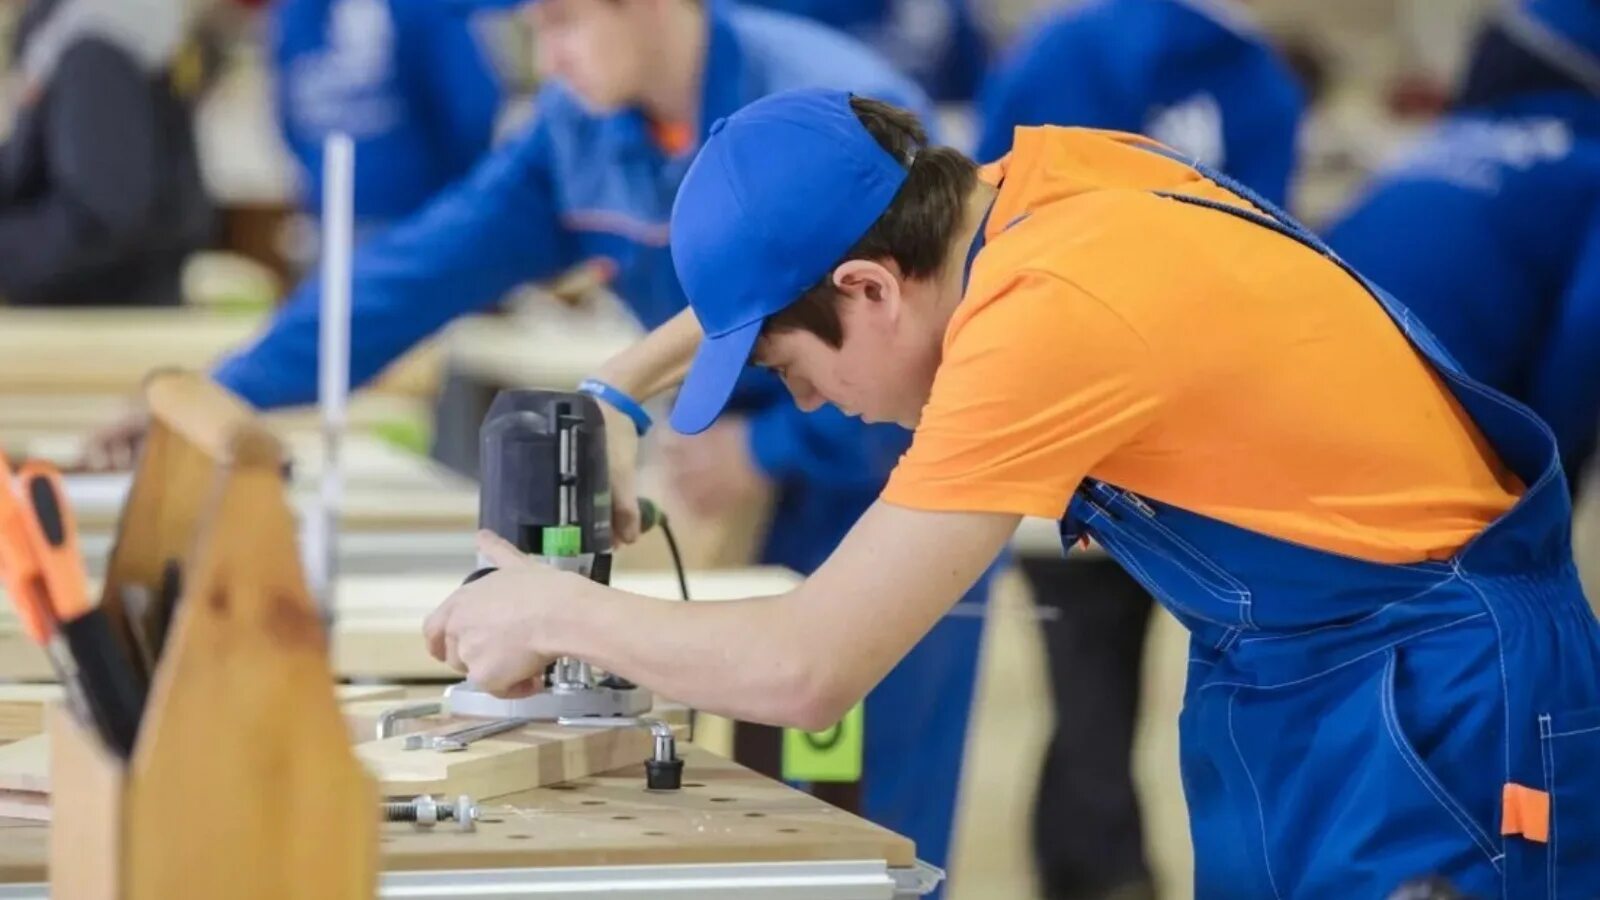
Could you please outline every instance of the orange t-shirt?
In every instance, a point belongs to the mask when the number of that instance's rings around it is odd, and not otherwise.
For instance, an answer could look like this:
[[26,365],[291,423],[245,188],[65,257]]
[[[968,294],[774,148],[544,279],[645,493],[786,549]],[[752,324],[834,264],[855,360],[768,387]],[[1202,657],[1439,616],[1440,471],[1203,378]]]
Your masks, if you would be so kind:
[[881,495],[887,502],[919,509],[987,511],[1059,518],[1084,476],[1280,539],[1383,563],[1448,557],[1512,505],[1523,490],[1436,374],[1360,284],[1318,253],[1287,237],[1233,216],[1154,195],[1158,189],[1249,207],[1248,203],[1173,160],[1141,148],[1142,137],[1081,129],[1021,128],[1010,156],[984,172],[1000,189],[967,291],[945,333],[942,361],[914,440]]

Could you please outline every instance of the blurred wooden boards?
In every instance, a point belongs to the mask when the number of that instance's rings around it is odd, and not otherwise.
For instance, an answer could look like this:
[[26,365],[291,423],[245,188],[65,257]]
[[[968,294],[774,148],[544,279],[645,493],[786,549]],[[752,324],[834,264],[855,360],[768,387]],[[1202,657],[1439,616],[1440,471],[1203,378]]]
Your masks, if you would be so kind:
[[[351,434],[342,446],[345,486],[340,526],[347,531],[409,531],[428,530],[471,533],[477,522],[478,493],[476,485],[421,456],[407,452],[369,434]],[[83,532],[111,532],[121,511],[131,473],[69,475],[65,483]],[[292,497],[303,512],[314,499],[323,467],[323,452],[319,437],[299,431],[285,440],[291,456]],[[7,446],[10,452],[65,463],[77,457],[80,438],[72,433],[39,434]]]
[[[22,740],[43,733],[46,709],[50,706],[64,701],[64,691],[59,685],[46,683],[0,684],[0,743]],[[397,701],[405,697],[405,688],[393,685],[336,685],[336,693],[341,701],[347,704]],[[0,780],[0,790],[6,786]]]
[[[449,668],[428,656],[421,638],[421,626],[427,615],[460,584],[468,565],[461,572],[388,576],[367,575],[342,578],[337,590],[333,659],[338,677],[371,680],[454,680],[456,676]],[[724,600],[781,593],[798,582],[798,575],[780,567],[691,572],[689,576],[691,595],[697,600]],[[10,604],[0,591],[0,680],[47,681],[53,677],[44,654],[21,632]],[[675,576],[668,572],[639,572],[622,570],[614,577],[616,587],[646,595],[672,599],[679,595]]]
[[[19,442],[39,437],[67,436],[73,439],[116,420],[133,408],[133,396],[120,393],[15,393],[7,385],[0,385],[0,443],[12,448]],[[348,410],[349,427],[356,432],[397,426],[420,427],[431,415],[426,404],[416,398],[384,393],[364,392],[353,397]],[[263,420],[275,433],[286,438],[297,433],[314,432],[321,427],[315,407],[295,407],[262,413]]]
[[[265,322],[265,314],[223,314],[178,307],[174,308],[115,310],[59,310],[0,308],[0,392],[18,394],[73,393],[132,395],[149,371],[169,366],[206,371],[225,353],[241,345],[257,333]],[[389,367],[374,386],[377,390],[419,396],[429,393],[438,381],[439,352],[425,345]]]

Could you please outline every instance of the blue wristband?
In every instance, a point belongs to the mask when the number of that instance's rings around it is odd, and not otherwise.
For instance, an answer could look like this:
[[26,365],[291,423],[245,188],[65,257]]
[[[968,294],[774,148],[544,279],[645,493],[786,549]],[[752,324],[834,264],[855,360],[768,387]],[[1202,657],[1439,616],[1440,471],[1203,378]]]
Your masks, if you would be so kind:
[[578,392],[591,395],[613,407],[632,420],[639,436],[643,436],[653,424],[653,419],[640,403],[624,392],[600,380],[591,378],[583,380],[577,387]]

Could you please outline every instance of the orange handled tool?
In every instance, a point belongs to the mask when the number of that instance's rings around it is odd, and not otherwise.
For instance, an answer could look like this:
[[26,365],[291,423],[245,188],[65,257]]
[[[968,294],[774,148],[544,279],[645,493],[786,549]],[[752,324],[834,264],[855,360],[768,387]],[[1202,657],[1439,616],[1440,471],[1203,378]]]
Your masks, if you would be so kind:
[[72,517],[58,471],[48,463],[31,462],[22,466],[16,486],[9,466],[0,458],[0,569],[29,637],[44,647],[81,718],[98,729],[106,743],[124,758],[131,753],[144,703],[145,686],[139,672],[130,665],[124,647],[115,638],[105,614],[89,604],[86,577]]
[[75,620],[91,611],[86,573],[77,538],[76,522],[64,501],[65,495],[60,473],[49,463],[30,461],[19,467],[18,477],[37,526],[28,530],[57,621]]

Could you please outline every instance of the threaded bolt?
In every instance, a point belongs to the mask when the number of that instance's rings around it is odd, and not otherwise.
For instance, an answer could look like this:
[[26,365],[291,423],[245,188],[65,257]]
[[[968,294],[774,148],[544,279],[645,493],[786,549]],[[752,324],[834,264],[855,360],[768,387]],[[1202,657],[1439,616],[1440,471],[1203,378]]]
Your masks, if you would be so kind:
[[387,822],[412,822],[420,828],[430,827],[441,821],[455,821],[459,830],[473,832],[479,813],[478,807],[469,795],[459,795],[454,804],[437,802],[431,795],[421,795],[409,801],[386,801],[380,804],[381,820]]

